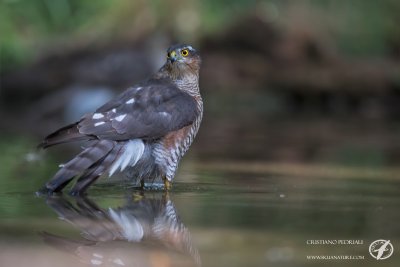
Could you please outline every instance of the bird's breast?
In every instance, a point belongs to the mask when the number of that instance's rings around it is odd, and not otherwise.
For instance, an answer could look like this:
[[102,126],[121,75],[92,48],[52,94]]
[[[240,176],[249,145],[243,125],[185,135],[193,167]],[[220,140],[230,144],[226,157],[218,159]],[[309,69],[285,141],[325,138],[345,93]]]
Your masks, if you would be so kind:
[[160,166],[165,172],[167,179],[171,181],[173,178],[178,165],[180,160],[189,148],[193,141],[198,131],[202,119],[203,111],[201,98],[199,95],[199,101],[196,99],[198,106],[199,113],[196,119],[193,123],[178,130],[170,132],[163,137],[158,140],[155,145],[153,149],[152,154],[154,156],[156,164]]
[[177,164],[182,157],[189,148],[194,138],[197,133],[199,126],[199,121],[197,120],[192,124],[175,131],[169,133],[162,138],[159,143],[163,150],[162,157],[164,158],[166,165],[171,166],[177,166]]
[[192,125],[190,125],[181,129],[169,133],[164,137],[162,141],[164,149],[168,150],[166,151],[171,151],[177,148],[183,147],[185,142],[184,143],[185,138],[189,135]]

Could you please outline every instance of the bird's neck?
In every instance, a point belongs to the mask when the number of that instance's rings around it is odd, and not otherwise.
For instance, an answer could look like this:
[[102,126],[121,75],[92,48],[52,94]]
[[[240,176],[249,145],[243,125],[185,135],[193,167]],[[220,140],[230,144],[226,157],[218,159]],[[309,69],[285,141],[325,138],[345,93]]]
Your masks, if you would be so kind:
[[198,97],[200,97],[201,100],[199,85],[199,82],[198,75],[187,75],[180,77],[177,79],[173,80],[177,87],[183,91],[184,91],[190,95],[197,98]]
[[192,96],[201,100],[200,92],[199,87],[199,74],[198,70],[194,71],[195,70],[183,70],[173,69],[168,65],[164,65],[155,76],[155,78],[167,78],[171,80],[179,89],[186,92]]

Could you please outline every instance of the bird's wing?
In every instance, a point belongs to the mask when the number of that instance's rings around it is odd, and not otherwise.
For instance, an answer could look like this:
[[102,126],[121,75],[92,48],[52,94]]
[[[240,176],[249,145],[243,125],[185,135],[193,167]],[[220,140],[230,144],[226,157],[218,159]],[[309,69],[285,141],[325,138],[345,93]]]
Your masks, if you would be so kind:
[[101,139],[122,140],[137,138],[152,139],[158,138],[172,131],[177,130],[192,123],[196,118],[198,111],[196,101],[193,97],[177,88],[177,87],[167,80],[151,80],[147,82],[126,91],[114,100],[107,103],[101,107],[95,112],[84,116],[77,126],[80,133],[84,135],[96,136]]

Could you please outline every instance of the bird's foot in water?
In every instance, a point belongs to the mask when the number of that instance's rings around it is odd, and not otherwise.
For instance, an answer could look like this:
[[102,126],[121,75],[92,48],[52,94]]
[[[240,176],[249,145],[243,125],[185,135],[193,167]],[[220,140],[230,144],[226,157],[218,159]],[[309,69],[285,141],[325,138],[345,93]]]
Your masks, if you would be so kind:
[[143,182],[141,183],[141,187],[143,190],[156,191],[161,191],[165,190],[166,191],[170,191],[172,188],[172,182],[167,179],[162,179],[165,181],[161,182]]

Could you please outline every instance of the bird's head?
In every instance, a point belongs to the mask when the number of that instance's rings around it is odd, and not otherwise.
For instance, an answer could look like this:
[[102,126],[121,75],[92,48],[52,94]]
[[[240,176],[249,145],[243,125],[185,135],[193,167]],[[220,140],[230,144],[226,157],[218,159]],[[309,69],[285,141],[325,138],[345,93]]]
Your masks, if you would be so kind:
[[167,51],[167,61],[165,65],[170,72],[179,76],[188,72],[197,75],[199,71],[201,62],[200,55],[192,46],[183,44],[179,44],[170,47]]

